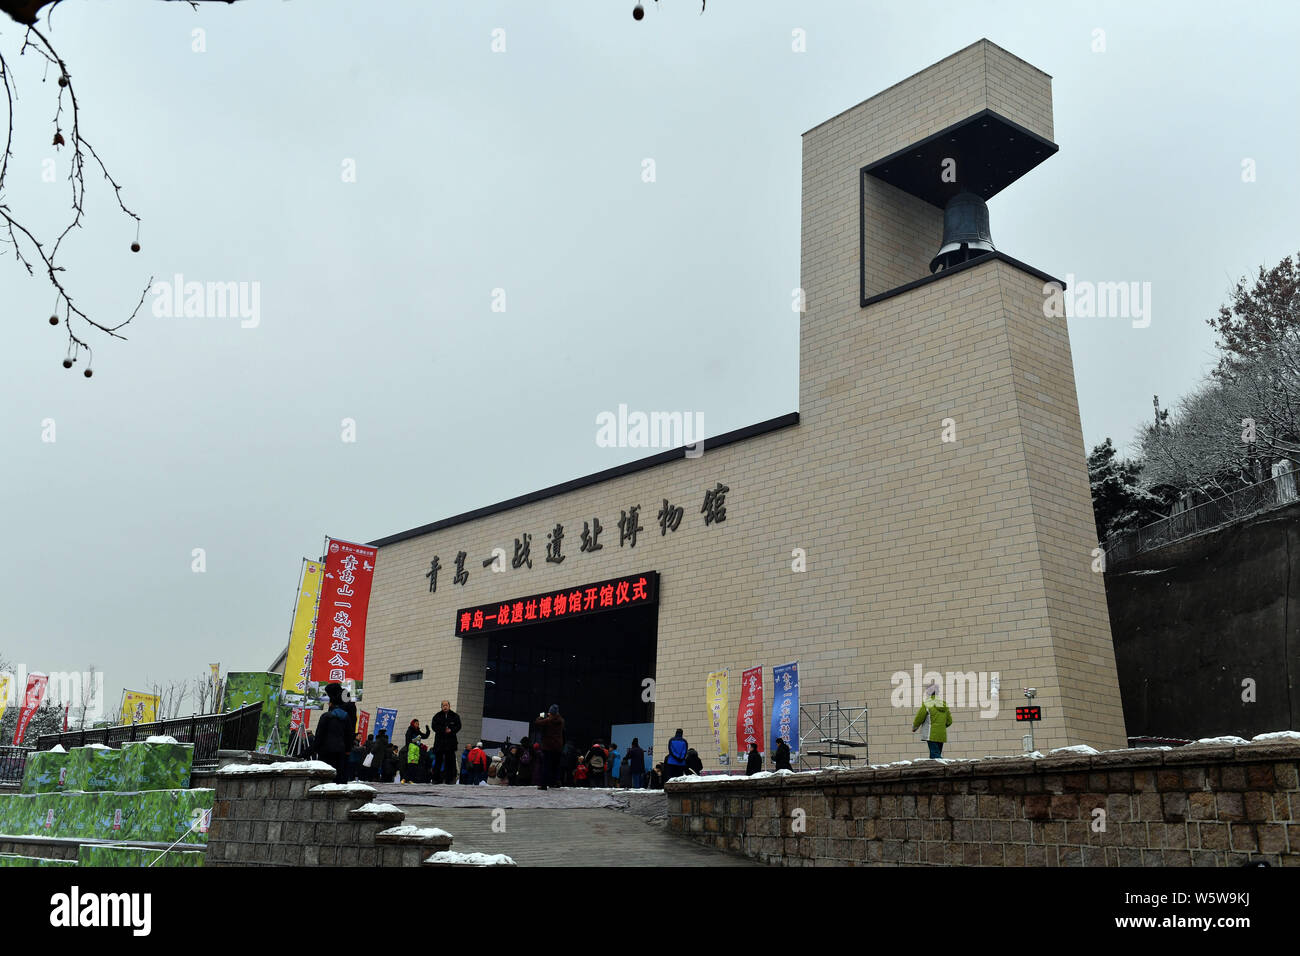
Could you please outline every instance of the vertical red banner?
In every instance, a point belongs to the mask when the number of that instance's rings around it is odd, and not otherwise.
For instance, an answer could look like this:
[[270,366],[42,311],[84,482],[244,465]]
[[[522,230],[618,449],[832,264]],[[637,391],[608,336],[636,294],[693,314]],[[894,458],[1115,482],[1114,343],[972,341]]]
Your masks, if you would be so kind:
[[736,737],[742,758],[749,753],[750,744],[756,744],[760,753],[765,753],[763,711],[763,687],[762,666],[743,671],[741,693],[737,714]]
[[325,574],[316,619],[310,675],[310,680],[322,684],[350,680],[363,681],[365,626],[377,549],[331,538],[326,541]]
[[357,732],[360,736],[363,744],[367,737],[370,718],[369,712],[363,711],[358,711],[358,719]]
[[15,745],[21,744],[27,727],[32,717],[40,706],[44,698],[48,683],[48,675],[33,673],[28,676],[23,705],[17,723],[14,741]]

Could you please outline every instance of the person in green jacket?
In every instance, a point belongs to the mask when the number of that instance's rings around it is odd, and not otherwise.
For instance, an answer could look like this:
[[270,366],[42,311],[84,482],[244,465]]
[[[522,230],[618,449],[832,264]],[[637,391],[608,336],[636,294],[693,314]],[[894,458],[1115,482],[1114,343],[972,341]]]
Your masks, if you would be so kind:
[[914,719],[912,731],[914,733],[928,721],[929,728],[926,738],[931,759],[941,758],[943,745],[947,739],[947,727],[953,723],[952,715],[945,701],[937,697],[938,686],[932,682],[927,688],[927,699],[923,702]]

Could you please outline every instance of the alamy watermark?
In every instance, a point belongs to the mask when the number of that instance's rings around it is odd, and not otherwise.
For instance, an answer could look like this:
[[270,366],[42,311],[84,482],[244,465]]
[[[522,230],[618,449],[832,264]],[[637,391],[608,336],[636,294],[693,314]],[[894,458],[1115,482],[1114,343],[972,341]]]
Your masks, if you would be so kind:
[[929,695],[929,688],[933,687],[950,708],[979,707],[981,718],[992,719],[998,715],[999,705],[1000,672],[950,672],[924,671],[920,663],[913,666],[912,672],[898,671],[891,675],[891,705],[896,708],[920,708]]
[[[46,674],[47,684],[43,702],[59,705],[69,705],[79,721],[84,719],[87,724],[104,718],[104,675],[101,670],[64,672],[57,671],[33,673]],[[29,676],[24,665],[19,664],[15,671],[0,671],[0,697],[6,708],[23,705]]]
[[627,404],[619,404],[617,413],[605,410],[596,415],[596,446],[603,448],[670,448],[686,447],[686,458],[699,458],[704,450],[704,420],[702,412],[628,412]]
[[153,316],[161,318],[240,318],[241,328],[256,328],[260,323],[260,281],[203,282],[193,281],[186,282],[182,274],[175,274],[172,281],[156,282],[149,291],[155,297],[152,307]]
[[1066,289],[1056,282],[1045,283],[1042,290],[1044,296],[1043,313],[1045,317],[1094,318],[1131,318],[1133,328],[1147,328],[1151,320],[1151,282],[1094,282],[1083,280],[1076,282],[1073,273],[1066,275]]

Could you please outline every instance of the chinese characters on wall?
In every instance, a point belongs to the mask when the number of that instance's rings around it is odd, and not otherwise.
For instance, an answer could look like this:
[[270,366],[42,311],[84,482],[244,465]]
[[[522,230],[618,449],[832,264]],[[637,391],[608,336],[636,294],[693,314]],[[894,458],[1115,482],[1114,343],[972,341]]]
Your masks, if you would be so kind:
[[[719,482],[704,492],[703,503],[699,511],[706,527],[726,521],[726,496],[731,488]],[[620,511],[618,526],[620,548],[636,546],[639,533],[645,530],[640,520],[641,504],[636,504]],[[664,498],[657,517],[661,538],[678,530],[684,520],[685,508]],[[596,516],[589,521],[584,520],[580,536],[579,553],[593,553],[605,548],[599,539],[605,528]],[[563,524],[557,522],[547,536],[545,562],[560,565],[568,556],[562,552],[565,533]],[[512,569],[533,568],[531,552],[532,533],[524,532],[514,540],[514,550],[510,562]],[[465,566],[468,553],[460,550],[456,555],[453,583],[462,587],[469,581],[469,573]],[[438,573],[442,566],[439,555],[434,554],[424,577],[429,581],[428,593],[436,593]],[[482,567],[487,568],[498,562],[504,568],[504,559],[495,552],[482,561]]]

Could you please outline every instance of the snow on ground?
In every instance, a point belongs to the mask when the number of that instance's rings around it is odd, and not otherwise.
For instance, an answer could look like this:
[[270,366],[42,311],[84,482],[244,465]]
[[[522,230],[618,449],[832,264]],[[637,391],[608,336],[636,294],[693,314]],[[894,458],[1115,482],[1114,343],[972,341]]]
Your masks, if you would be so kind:
[[146,738],[145,742],[153,744],[172,744],[174,745],[179,743],[176,739],[168,735],[157,735]]
[[1196,740],[1193,744],[1220,744],[1243,745],[1249,742],[1239,736],[1229,735],[1222,735],[1224,736],[1209,737]]
[[312,793],[345,793],[366,796],[377,793],[375,789],[367,784],[359,782],[352,782],[347,784],[327,783],[314,786],[307,792]]
[[1291,740],[1300,741],[1300,732],[1289,730],[1273,732],[1257,735],[1252,738],[1251,742],[1261,742],[1279,740]]
[[401,809],[391,804],[370,802],[352,812],[378,815],[378,814],[401,813]]
[[504,854],[464,853],[453,851],[441,851],[430,856],[427,861],[434,863],[485,866],[491,866],[498,865],[511,866],[515,865],[512,858]]
[[425,838],[432,837],[443,837],[452,838],[452,834],[438,828],[423,828],[412,825],[401,825],[381,831],[379,835],[404,836]]
[[327,770],[334,773],[336,769],[327,763],[317,760],[306,760],[304,761],[290,761],[274,763],[256,764],[233,764],[222,767],[216,772],[220,774],[244,774],[273,773],[288,770]]

